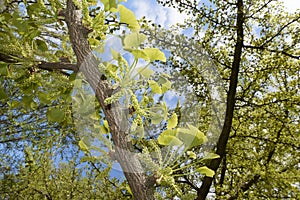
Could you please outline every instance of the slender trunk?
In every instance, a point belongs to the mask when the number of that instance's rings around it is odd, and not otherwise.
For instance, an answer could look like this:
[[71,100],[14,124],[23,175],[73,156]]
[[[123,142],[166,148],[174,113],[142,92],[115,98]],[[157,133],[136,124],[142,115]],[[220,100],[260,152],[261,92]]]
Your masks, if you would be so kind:
[[[242,54],[243,42],[244,35],[243,30],[244,17],[243,10],[243,0],[237,0],[237,12],[236,33],[237,41],[235,47],[234,55],[234,59],[232,64],[232,68],[231,72],[229,89],[227,99],[227,105],[224,124],[221,134],[218,141],[216,154],[220,155],[220,158],[212,160],[208,167],[215,171],[219,168],[221,161],[225,154],[226,150],[226,144],[227,144],[231,129],[234,110],[235,104],[235,100],[236,90],[238,82],[238,77],[241,59]],[[213,178],[205,177],[200,188],[197,192],[197,200],[205,200],[212,184]]]

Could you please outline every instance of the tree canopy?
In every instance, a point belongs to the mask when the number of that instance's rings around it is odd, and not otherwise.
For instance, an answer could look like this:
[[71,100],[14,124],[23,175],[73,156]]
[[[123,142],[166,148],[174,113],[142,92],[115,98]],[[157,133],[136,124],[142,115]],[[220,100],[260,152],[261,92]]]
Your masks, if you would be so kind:
[[[0,3],[0,108],[0,198],[7,199],[187,199],[299,199],[300,117],[300,38],[299,34],[300,12],[287,12],[280,0],[247,1],[243,0],[221,1],[157,0],[159,4],[189,14],[185,23],[166,28],[152,22],[146,18],[138,19],[125,1],[119,0],[6,0]],[[122,171],[121,176],[116,173],[118,169]]]

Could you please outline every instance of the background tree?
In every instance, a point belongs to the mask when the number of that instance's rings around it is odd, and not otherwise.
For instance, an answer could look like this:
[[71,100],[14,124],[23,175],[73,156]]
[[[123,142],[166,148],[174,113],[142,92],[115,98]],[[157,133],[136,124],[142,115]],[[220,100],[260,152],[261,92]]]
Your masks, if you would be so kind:
[[[196,177],[189,178],[194,184],[190,187],[197,191],[197,199],[205,199],[209,191],[221,199],[252,198],[297,198],[299,187],[297,180],[299,176],[298,170],[299,159],[299,110],[299,37],[297,33],[299,25],[299,11],[295,13],[288,13],[279,1],[211,1],[199,4],[194,1],[158,1],[164,5],[177,7],[180,12],[192,13],[193,17],[184,28],[193,27],[195,38],[211,56],[218,67],[223,79],[227,84],[227,104],[226,117],[221,135],[215,150],[222,158],[214,160],[208,166],[212,169],[220,171],[215,178],[205,177],[202,181],[200,188],[196,187],[200,180]],[[189,76],[191,81],[198,85],[195,73],[192,66],[184,64],[178,67]]]

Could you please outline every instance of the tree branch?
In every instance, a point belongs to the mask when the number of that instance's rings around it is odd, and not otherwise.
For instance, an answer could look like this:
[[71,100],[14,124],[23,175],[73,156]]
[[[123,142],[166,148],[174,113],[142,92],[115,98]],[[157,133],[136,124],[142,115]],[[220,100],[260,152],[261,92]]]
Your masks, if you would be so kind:
[[280,28],[276,34],[275,34],[261,45],[261,47],[263,47],[270,42],[275,38],[286,28],[293,23],[299,20],[300,18],[300,16],[298,16],[298,17],[289,22]]
[[299,56],[290,54],[291,53],[287,53],[286,51],[275,50],[269,49],[263,46],[257,46],[247,45],[243,45],[244,48],[253,49],[260,50],[264,50],[275,53],[280,53],[287,56],[292,58],[300,60],[298,59],[300,59],[300,54]]
[[68,63],[62,62],[55,62],[51,63],[42,61],[39,65],[37,65],[38,68],[51,71],[56,70],[70,70],[76,72],[77,72],[79,68],[77,64]]
[[17,63],[17,61],[12,57],[11,56],[0,53],[0,61],[2,61],[6,63]]
[[256,14],[260,12],[260,11],[266,7],[267,7],[267,5],[271,3],[271,2],[275,0],[270,0],[267,2],[262,6],[258,9],[252,14],[249,16],[245,16],[245,20],[247,18],[251,18]]

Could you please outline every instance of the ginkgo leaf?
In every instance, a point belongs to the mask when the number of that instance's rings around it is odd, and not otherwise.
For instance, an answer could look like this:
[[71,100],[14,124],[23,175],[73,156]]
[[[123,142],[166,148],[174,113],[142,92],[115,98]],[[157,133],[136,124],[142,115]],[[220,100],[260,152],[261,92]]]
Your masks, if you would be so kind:
[[112,55],[113,59],[118,60],[121,56],[121,54],[113,49],[111,48],[110,48]]
[[115,74],[117,72],[118,68],[118,66],[111,63],[108,63],[106,67],[106,70],[113,74]]
[[159,113],[155,113],[151,118],[151,123],[155,125],[156,124],[162,123],[161,122],[163,118],[164,117],[160,114]]
[[164,136],[168,135],[175,136],[177,135],[177,130],[164,130],[160,135],[160,136]]
[[39,101],[44,104],[50,104],[51,102],[50,96],[46,93],[39,91],[38,94]]
[[167,128],[170,129],[175,128],[176,127],[178,122],[178,118],[176,113],[173,113],[171,117],[168,121],[168,123]]
[[142,43],[146,40],[147,36],[141,33],[134,32],[130,34],[125,36],[124,41],[124,49],[128,49],[135,48],[139,47],[141,43]]
[[195,159],[197,158],[196,154],[192,151],[187,151],[187,154],[190,158]]
[[46,114],[47,117],[49,121],[54,122],[62,122],[64,120],[65,116],[65,112],[62,110],[58,108],[51,108],[53,109],[49,109]]
[[88,147],[84,142],[83,140],[80,140],[78,144],[81,150],[86,151],[88,151]]
[[94,47],[97,47],[101,44],[100,41],[94,38],[88,38],[89,44]]
[[202,167],[201,167],[197,169],[196,168],[196,172],[198,172],[204,175],[212,178],[214,176],[215,172],[211,169],[207,168],[209,167],[204,166]]
[[115,0],[101,0],[101,1],[104,5],[104,10],[107,11],[115,12],[117,11],[117,7],[116,2]]
[[142,76],[146,78],[150,78],[154,73],[155,72],[147,67],[143,67],[138,69],[138,73],[142,75]]
[[160,134],[158,138],[158,142],[160,145],[171,146],[178,146],[182,145],[182,141],[179,140],[176,136],[176,130],[166,130],[164,131]]
[[160,77],[158,81],[162,86],[161,89],[162,89],[162,93],[165,93],[166,92],[171,88],[172,84],[166,77]]
[[118,7],[120,14],[120,23],[124,23],[128,24],[128,27],[133,31],[139,31],[140,27],[140,25],[139,25],[133,12],[127,8],[122,5],[119,5]]
[[202,160],[209,160],[219,158],[221,157],[217,154],[213,153],[206,153],[204,157],[203,156]]
[[160,94],[162,93],[161,89],[158,83],[152,80],[149,80],[148,82],[151,89],[153,93]]
[[0,62],[0,76],[3,75],[5,76],[8,75],[8,71],[7,64],[3,63]]
[[105,120],[103,121],[103,125],[107,130],[107,132],[111,132],[110,131],[109,125],[107,120]]
[[103,134],[107,134],[108,133],[108,129],[103,126],[98,127],[100,128],[100,132]]
[[206,142],[207,140],[206,136],[197,128],[193,126],[188,124],[189,129],[183,128],[178,128],[178,133],[177,135],[180,140],[185,144],[185,148],[188,149],[198,146]]
[[82,84],[82,79],[75,79],[73,83],[74,87],[77,88],[81,88]]
[[146,48],[142,50],[144,51],[142,52],[146,52],[145,53],[150,60],[151,61],[159,60],[165,62],[166,62],[166,58],[164,53],[157,48]]
[[99,1],[95,0],[87,0],[87,2],[88,2],[92,5],[94,6],[98,4],[96,3]]
[[137,50],[132,50],[131,52],[133,56],[137,59],[141,58],[145,60],[149,60],[148,56],[141,50],[135,49]]
[[97,27],[100,26],[100,28],[103,22],[103,13],[99,13],[95,16],[97,17],[94,17],[92,23],[93,21],[93,27]]
[[35,40],[37,45],[37,46],[39,50],[45,52],[43,51],[48,51],[48,48],[46,42],[42,40],[37,39]]
[[0,88],[0,100],[5,99],[9,98],[8,97],[8,96],[5,91],[2,87],[1,85]]

